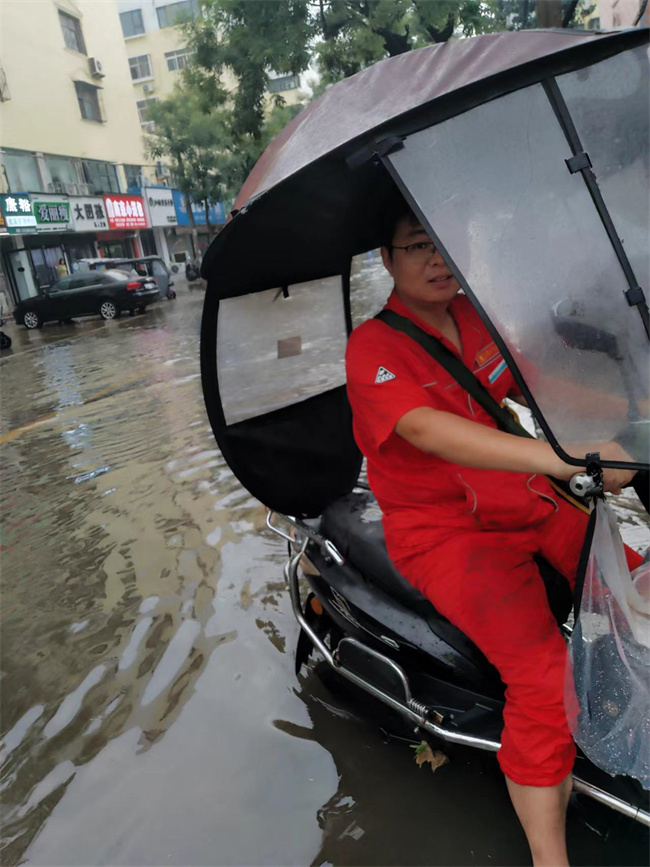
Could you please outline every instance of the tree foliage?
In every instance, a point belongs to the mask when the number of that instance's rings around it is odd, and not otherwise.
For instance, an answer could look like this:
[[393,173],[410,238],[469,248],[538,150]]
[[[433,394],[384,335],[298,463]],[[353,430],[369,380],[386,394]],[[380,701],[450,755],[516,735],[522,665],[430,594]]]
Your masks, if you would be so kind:
[[572,27],[594,8],[588,8],[586,0],[310,0],[309,4],[316,19],[321,40],[314,46],[326,84],[353,74],[376,61],[427,45],[445,42],[454,36],[468,36],[505,30],[515,30],[543,26]]
[[152,105],[150,119],[155,122],[155,132],[149,139],[149,152],[155,159],[170,159],[178,187],[196,200],[232,198],[270,140],[303,106],[287,106],[281,96],[268,94],[270,76],[298,74],[315,65],[322,76],[317,93],[333,82],[355,73],[377,61],[433,43],[444,43],[452,37],[539,26],[574,26],[594,8],[588,8],[588,0],[201,0],[201,15],[183,24],[190,60],[183,73],[182,84],[173,96]]

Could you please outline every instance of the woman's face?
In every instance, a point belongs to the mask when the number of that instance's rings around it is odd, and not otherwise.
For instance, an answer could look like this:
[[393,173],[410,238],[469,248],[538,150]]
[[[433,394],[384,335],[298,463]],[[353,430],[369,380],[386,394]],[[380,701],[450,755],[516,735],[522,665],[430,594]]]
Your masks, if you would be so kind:
[[382,247],[382,258],[384,265],[393,278],[397,292],[404,303],[420,306],[445,304],[450,302],[457,293],[460,287],[422,226],[407,215],[398,224],[392,241],[393,247],[390,251],[387,247]]

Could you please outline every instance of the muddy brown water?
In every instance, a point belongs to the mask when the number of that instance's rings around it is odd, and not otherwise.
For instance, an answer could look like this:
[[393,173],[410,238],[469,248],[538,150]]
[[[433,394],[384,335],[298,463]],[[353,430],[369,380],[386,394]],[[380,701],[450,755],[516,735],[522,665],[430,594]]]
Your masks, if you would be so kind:
[[[493,757],[458,748],[435,774],[416,766],[408,745],[386,738],[349,697],[331,693],[312,669],[295,676],[293,658],[297,630],[282,577],[285,544],[265,529],[263,508],[238,485],[216,448],[203,407],[198,366],[198,336],[203,294],[182,289],[176,302],[159,304],[145,315],[109,323],[91,319],[72,326],[51,325],[36,334],[13,328],[14,346],[1,360],[2,656],[3,863],[43,865],[475,865],[529,863],[527,850]],[[646,864],[646,840],[627,822],[614,820],[604,838],[573,813],[568,831],[574,864]]]

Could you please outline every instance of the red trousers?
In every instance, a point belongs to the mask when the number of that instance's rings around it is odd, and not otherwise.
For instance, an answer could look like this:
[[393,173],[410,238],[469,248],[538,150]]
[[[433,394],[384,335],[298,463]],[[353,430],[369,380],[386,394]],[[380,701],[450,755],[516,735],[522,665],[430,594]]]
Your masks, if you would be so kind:
[[[425,554],[415,555],[395,563],[400,572],[429,599],[437,609],[473,641],[498,670],[506,686],[505,721],[498,761],[505,775],[515,783],[534,786],[556,786],[571,772],[575,756],[575,749],[566,718],[563,695],[566,664],[566,644],[550,611],[543,582],[532,556],[539,554],[568,579],[573,587],[588,516],[560,499],[558,511],[535,526],[516,531],[464,530]],[[628,564],[633,570],[643,559],[631,549],[626,549]]]

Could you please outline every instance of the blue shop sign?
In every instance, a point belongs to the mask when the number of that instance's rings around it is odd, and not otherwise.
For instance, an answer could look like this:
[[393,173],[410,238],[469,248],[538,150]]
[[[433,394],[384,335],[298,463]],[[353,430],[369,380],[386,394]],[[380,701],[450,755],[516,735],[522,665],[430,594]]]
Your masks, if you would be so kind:
[[[178,189],[173,189],[172,191],[177,218],[179,226],[190,226],[189,216],[187,210],[185,197]],[[214,226],[225,223],[225,210],[222,202],[211,203],[209,209],[209,220],[211,225]],[[203,203],[198,203],[192,200],[191,204],[193,217],[195,225],[206,225],[206,221],[205,208]]]

